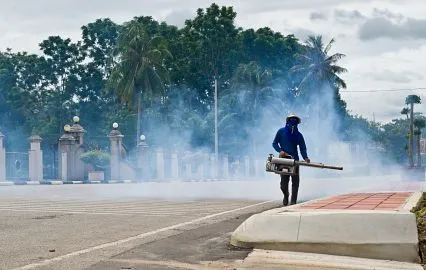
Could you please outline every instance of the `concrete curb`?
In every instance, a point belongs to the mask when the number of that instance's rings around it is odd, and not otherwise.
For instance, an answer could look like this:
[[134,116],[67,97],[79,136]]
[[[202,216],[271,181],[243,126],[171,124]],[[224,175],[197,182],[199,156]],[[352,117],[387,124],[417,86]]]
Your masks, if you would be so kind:
[[0,186],[9,186],[14,185],[14,182],[10,182],[6,181],[4,182],[0,182]]
[[231,238],[231,244],[238,247],[316,253],[351,256],[367,258],[413,262],[418,262],[418,236],[415,215],[409,211],[417,202],[420,197],[418,193],[414,193],[399,211],[375,210],[332,210],[314,211],[301,209],[296,206],[273,209],[250,217],[235,230]]
[[333,270],[339,269],[346,270],[371,270],[375,269],[400,270],[423,270],[423,267],[419,264],[386,260],[380,260],[329,255],[308,253],[276,251],[256,249],[235,268],[240,270],[249,269],[270,269],[291,270],[300,269]]
[[[59,185],[88,184],[129,184],[152,183],[168,183],[175,182],[172,180],[158,180],[152,179],[154,180],[146,181],[122,180],[95,181],[68,181],[54,180],[32,181],[18,181],[14,182],[12,181],[8,181],[0,182],[0,186],[26,185]],[[209,179],[205,180],[192,180],[194,181],[180,180],[176,182],[182,182],[186,183],[191,182],[212,182],[235,181],[239,180],[230,180]]]

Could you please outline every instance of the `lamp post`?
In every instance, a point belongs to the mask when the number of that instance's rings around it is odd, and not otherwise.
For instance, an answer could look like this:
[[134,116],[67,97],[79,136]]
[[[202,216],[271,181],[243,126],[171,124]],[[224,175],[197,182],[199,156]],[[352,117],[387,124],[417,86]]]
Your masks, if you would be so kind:
[[218,82],[216,77],[215,76],[214,88],[215,86],[214,97],[214,122],[215,132],[214,137],[215,155],[215,160],[217,163],[218,159]]
[[110,132],[108,136],[110,140],[111,145],[110,146],[111,156],[110,160],[111,180],[122,180],[121,178],[120,161],[121,163],[122,138],[124,137],[118,129],[119,125],[115,121],[112,126],[113,130]]
[[142,133],[139,138],[140,140],[137,147],[138,157],[138,166],[139,172],[137,181],[147,181],[150,177],[150,169],[148,151],[148,146],[146,142],[146,137]]

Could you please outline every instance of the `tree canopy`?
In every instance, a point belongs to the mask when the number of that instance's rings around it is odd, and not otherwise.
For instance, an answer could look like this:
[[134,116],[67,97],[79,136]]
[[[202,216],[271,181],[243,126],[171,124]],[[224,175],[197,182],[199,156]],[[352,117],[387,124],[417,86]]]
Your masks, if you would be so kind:
[[351,130],[360,128],[385,143],[392,143],[390,138],[386,142],[379,135],[379,127],[360,117],[350,115],[339,93],[340,88],[346,88],[346,82],[339,76],[347,70],[337,62],[345,55],[341,53],[330,54],[333,39],[326,45],[320,35],[309,37],[307,41],[299,41],[293,34],[276,32],[267,27],[256,29],[245,29],[235,26],[236,12],[232,7],[213,5],[198,9],[195,16],[187,19],[182,29],[156,20],[149,16],[135,17],[120,25],[107,18],[101,18],[81,27],[81,40],[73,41],[67,37],[51,36],[40,42],[39,46],[41,53],[37,55],[10,50],[0,51],[0,130],[8,136],[8,144],[15,148],[26,148],[20,141],[36,133],[44,138],[43,144],[54,145],[61,134],[64,124],[70,122],[73,115],[80,115],[82,125],[87,129],[87,144],[108,145],[107,134],[113,122],[119,122],[122,133],[126,135],[124,142],[130,150],[135,146],[136,124],[137,115],[142,115],[138,122],[151,145],[177,149],[183,145],[178,138],[183,138],[189,146],[213,149],[213,79],[219,80],[219,142],[222,153],[242,153],[250,150],[252,129],[261,129],[265,109],[274,110],[278,122],[282,119],[288,106],[304,106],[317,91],[317,86],[326,82],[332,92],[333,105],[341,122],[339,133],[344,140],[357,139]]

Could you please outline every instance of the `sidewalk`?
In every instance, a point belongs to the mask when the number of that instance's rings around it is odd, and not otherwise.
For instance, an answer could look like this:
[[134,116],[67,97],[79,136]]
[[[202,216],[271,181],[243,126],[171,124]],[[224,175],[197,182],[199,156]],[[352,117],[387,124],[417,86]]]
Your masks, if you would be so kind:
[[352,193],[307,202],[302,204],[270,210],[253,216],[248,219],[235,230],[231,238],[231,244],[235,246],[269,250],[304,252],[396,261],[418,263],[418,238],[415,215],[409,211],[417,204],[422,192],[408,192],[403,188],[399,189],[405,191]]

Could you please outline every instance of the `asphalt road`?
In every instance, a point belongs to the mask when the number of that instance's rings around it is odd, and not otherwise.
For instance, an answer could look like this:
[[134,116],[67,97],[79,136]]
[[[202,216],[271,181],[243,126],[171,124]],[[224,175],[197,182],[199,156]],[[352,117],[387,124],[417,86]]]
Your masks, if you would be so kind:
[[[246,256],[247,251],[232,251],[227,248],[229,234],[247,217],[251,214],[275,207],[278,203],[269,201],[225,198],[216,199],[205,196],[191,196],[177,193],[166,196],[161,190],[173,188],[177,191],[180,184],[163,183],[157,187],[157,192],[148,184],[35,186],[14,186],[0,187],[0,269],[163,269],[167,266],[171,269],[181,269],[191,265],[198,266],[209,261],[221,264]],[[146,188],[152,190],[150,194],[134,191]],[[209,186],[206,182],[204,188],[208,190]],[[186,189],[193,187],[185,184]],[[202,189],[202,182],[198,188]]]
[[[249,215],[277,206],[282,197],[279,187],[279,179],[275,178],[263,181],[167,182],[160,183],[124,184],[30,186],[0,186],[0,269],[162,269],[169,268],[200,269],[200,265],[216,262],[220,264],[227,260],[243,257],[245,253],[229,252],[225,245],[231,231],[236,227]],[[301,180],[300,193],[300,201],[346,192],[363,191],[372,189],[383,184],[389,186],[390,177],[321,178],[315,179],[306,177]]]

